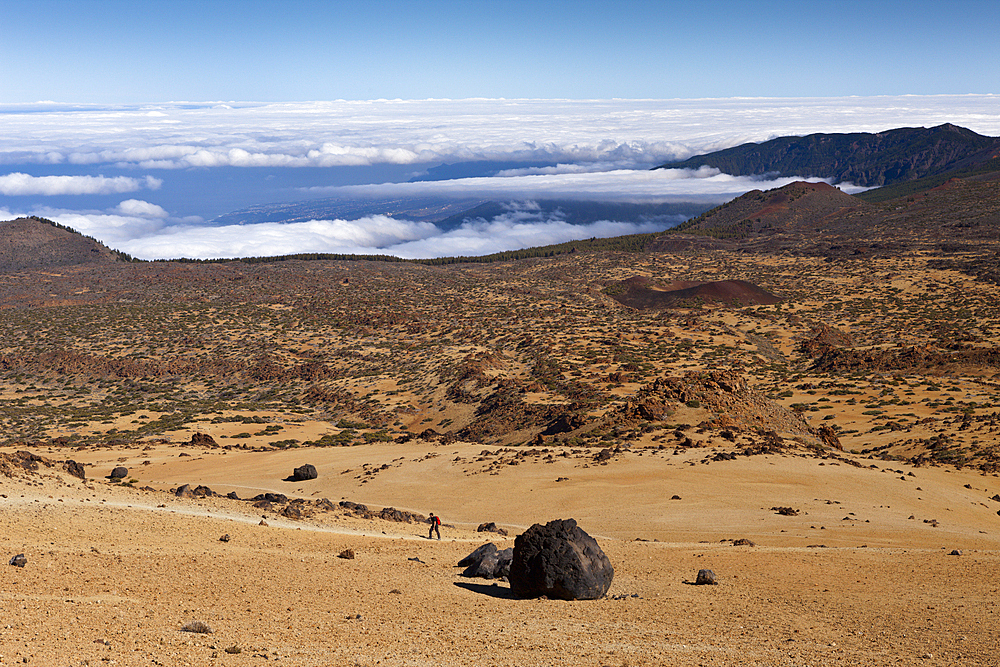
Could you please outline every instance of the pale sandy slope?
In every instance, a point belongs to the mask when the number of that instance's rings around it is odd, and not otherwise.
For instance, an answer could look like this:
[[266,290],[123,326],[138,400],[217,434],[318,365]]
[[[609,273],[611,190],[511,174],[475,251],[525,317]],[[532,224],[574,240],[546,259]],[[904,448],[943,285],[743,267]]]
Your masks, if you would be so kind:
[[[0,480],[0,557],[26,553],[27,567],[0,566],[0,664],[81,665],[232,665],[257,664],[317,665],[995,665],[1000,652],[997,595],[1000,584],[1000,501],[1000,479],[971,472],[863,460],[863,469],[832,460],[773,455],[701,464],[707,450],[627,452],[603,467],[581,454],[546,463],[539,457],[480,473],[482,446],[411,444],[265,452],[203,450],[172,445],[143,449],[74,451],[73,458],[90,464],[86,483],[54,470]],[[511,538],[494,538],[501,548],[529,524],[568,517],[597,537],[617,570],[608,599],[584,602],[510,599],[505,584],[463,579],[454,564],[487,538],[474,531],[479,522],[494,521],[510,530]],[[111,486],[103,477],[117,464],[127,465],[137,485],[166,489],[188,482],[246,496],[265,491],[442,514],[446,523],[442,542],[425,540],[425,526],[322,513],[302,523],[283,519],[242,502],[219,499],[180,500],[165,493]],[[320,476],[309,482],[281,481],[303,462],[317,466]],[[718,574],[720,586],[685,584],[706,566]],[[183,623],[202,619],[216,630],[211,636],[180,632]],[[773,506],[798,508],[799,516],[778,516]],[[364,464],[383,469],[362,484]],[[734,546],[723,540],[745,537],[758,546]],[[356,551],[353,561],[336,557],[347,547]],[[61,451],[36,450],[45,457],[65,458]]]

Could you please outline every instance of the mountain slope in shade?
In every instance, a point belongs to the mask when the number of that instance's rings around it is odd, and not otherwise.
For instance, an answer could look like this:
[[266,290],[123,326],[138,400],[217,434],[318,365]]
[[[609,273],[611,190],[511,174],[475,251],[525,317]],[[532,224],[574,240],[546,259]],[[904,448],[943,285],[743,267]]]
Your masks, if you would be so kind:
[[9,272],[22,270],[99,263],[111,263],[120,260],[119,254],[93,239],[41,218],[20,218],[12,221],[0,222],[0,272]]
[[656,168],[686,168],[713,167],[731,175],[760,175],[777,173],[782,176],[814,177],[831,179],[835,182],[848,182],[865,187],[876,187],[913,180],[979,164],[1000,155],[1000,138],[980,135],[970,130],[949,124],[928,128],[901,128],[878,133],[813,134],[801,137],[781,137],[766,142],[746,144],[677,162],[664,164]]
[[793,231],[820,230],[830,224],[834,224],[846,216],[864,213],[870,205],[825,183],[796,182],[783,187],[767,191],[754,190],[678,226],[674,231],[700,233],[723,239],[737,239],[755,235],[765,235]]

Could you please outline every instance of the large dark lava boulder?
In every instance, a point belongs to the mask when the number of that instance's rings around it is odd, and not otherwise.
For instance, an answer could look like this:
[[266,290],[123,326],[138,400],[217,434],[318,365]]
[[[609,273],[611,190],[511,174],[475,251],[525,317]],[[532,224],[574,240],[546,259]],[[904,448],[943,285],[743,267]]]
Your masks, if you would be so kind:
[[292,475],[293,481],[304,481],[318,478],[317,468],[311,464],[305,464],[305,465],[295,468]]
[[612,582],[614,571],[610,562],[595,540],[579,527],[573,519],[551,521],[545,525],[535,524],[524,533],[516,538],[510,570],[509,579],[511,590],[517,597],[528,598],[544,596],[568,600],[601,598],[606,594]]

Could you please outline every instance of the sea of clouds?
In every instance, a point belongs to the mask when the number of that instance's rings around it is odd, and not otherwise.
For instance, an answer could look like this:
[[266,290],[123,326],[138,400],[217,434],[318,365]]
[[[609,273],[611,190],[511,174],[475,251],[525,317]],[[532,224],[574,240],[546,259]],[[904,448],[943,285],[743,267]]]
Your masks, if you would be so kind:
[[[211,258],[319,252],[386,254],[409,257],[479,254],[590,237],[654,231],[663,226],[606,221],[580,227],[524,207],[490,220],[471,220],[457,230],[443,231],[432,224],[376,215],[362,219],[231,225],[213,224],[210,219],[220,212],[209,197],[237,191],[240,174],[283,182],[271,202],[327,197],[357,200],[432,196],[515,200],[586,199],[607,201],[720,203],[752,189],[776,188],[792,180],[736,177],[710,169],[649,171],[651,166],[752,141],[817,132],[875,132],[905,126],[932,126],[950,122],[990,136],[1000,135],[1000,95],[782,99],[626,100],[379,100],[272,104],[224,103],[109,106],[54,104],[0,105],[0,220],[29,214],[47,217],[140,258]],[[493,176],[434,181],[405,182],[438,164],[477,161],[544,163],[551,165],[508,169]],[[259,192],[224,199],[232,209],[261,202]],[[190,203],[196,199],[208,214],[191,214]],[[376,176],[392,167],[396,176],[383,181]],[[373,180],[358,185],[361,172]]]

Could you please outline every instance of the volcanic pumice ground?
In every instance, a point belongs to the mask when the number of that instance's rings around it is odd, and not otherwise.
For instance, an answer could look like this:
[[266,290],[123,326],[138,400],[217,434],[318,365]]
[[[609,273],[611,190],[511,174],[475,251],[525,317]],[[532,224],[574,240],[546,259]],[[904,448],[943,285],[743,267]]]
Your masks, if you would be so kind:
[[[25,567],[2,566],[0,663],[44,664],[533,665],[990,665],[997,659],[1000,481],[996,475],[1000,288],[923,249],[842,256],[704,248],[677,252],[584,252],[503,263],[436,266],[369,262],[87,263],[9,271],[0,278],[0,426],[4,436],[0,522],[4,558],[25,553]],[[456,562],[489,539],[504,547],[531,524],[572,517],[601,544],[617,572],[607,598],[588,602],[512,599],[504,582],[460,578]],[[637,276],[648,290],[668,292],[671,285],[742,280],[782,300],[766,304],[689,299],[666,308],[632,309],[614,299]],[[441,515],[443,540],[427,540],[423,516]],[[691,586],[702,567],[717,573],[719,586]],[[316,480],[288,481],[294,467],[314,464]],[[211,635],[181,631],[193,619],[210,625]],[[182,485],[206,487],[193,498],[175,494]],[[86,480],[70,474],[68,460],[82,464]],[[475,530],[494,521],[508,536]],[[119,482],[108,477],[118,465],[129,470]],[[269,492],[286,500],[248,501]]]

